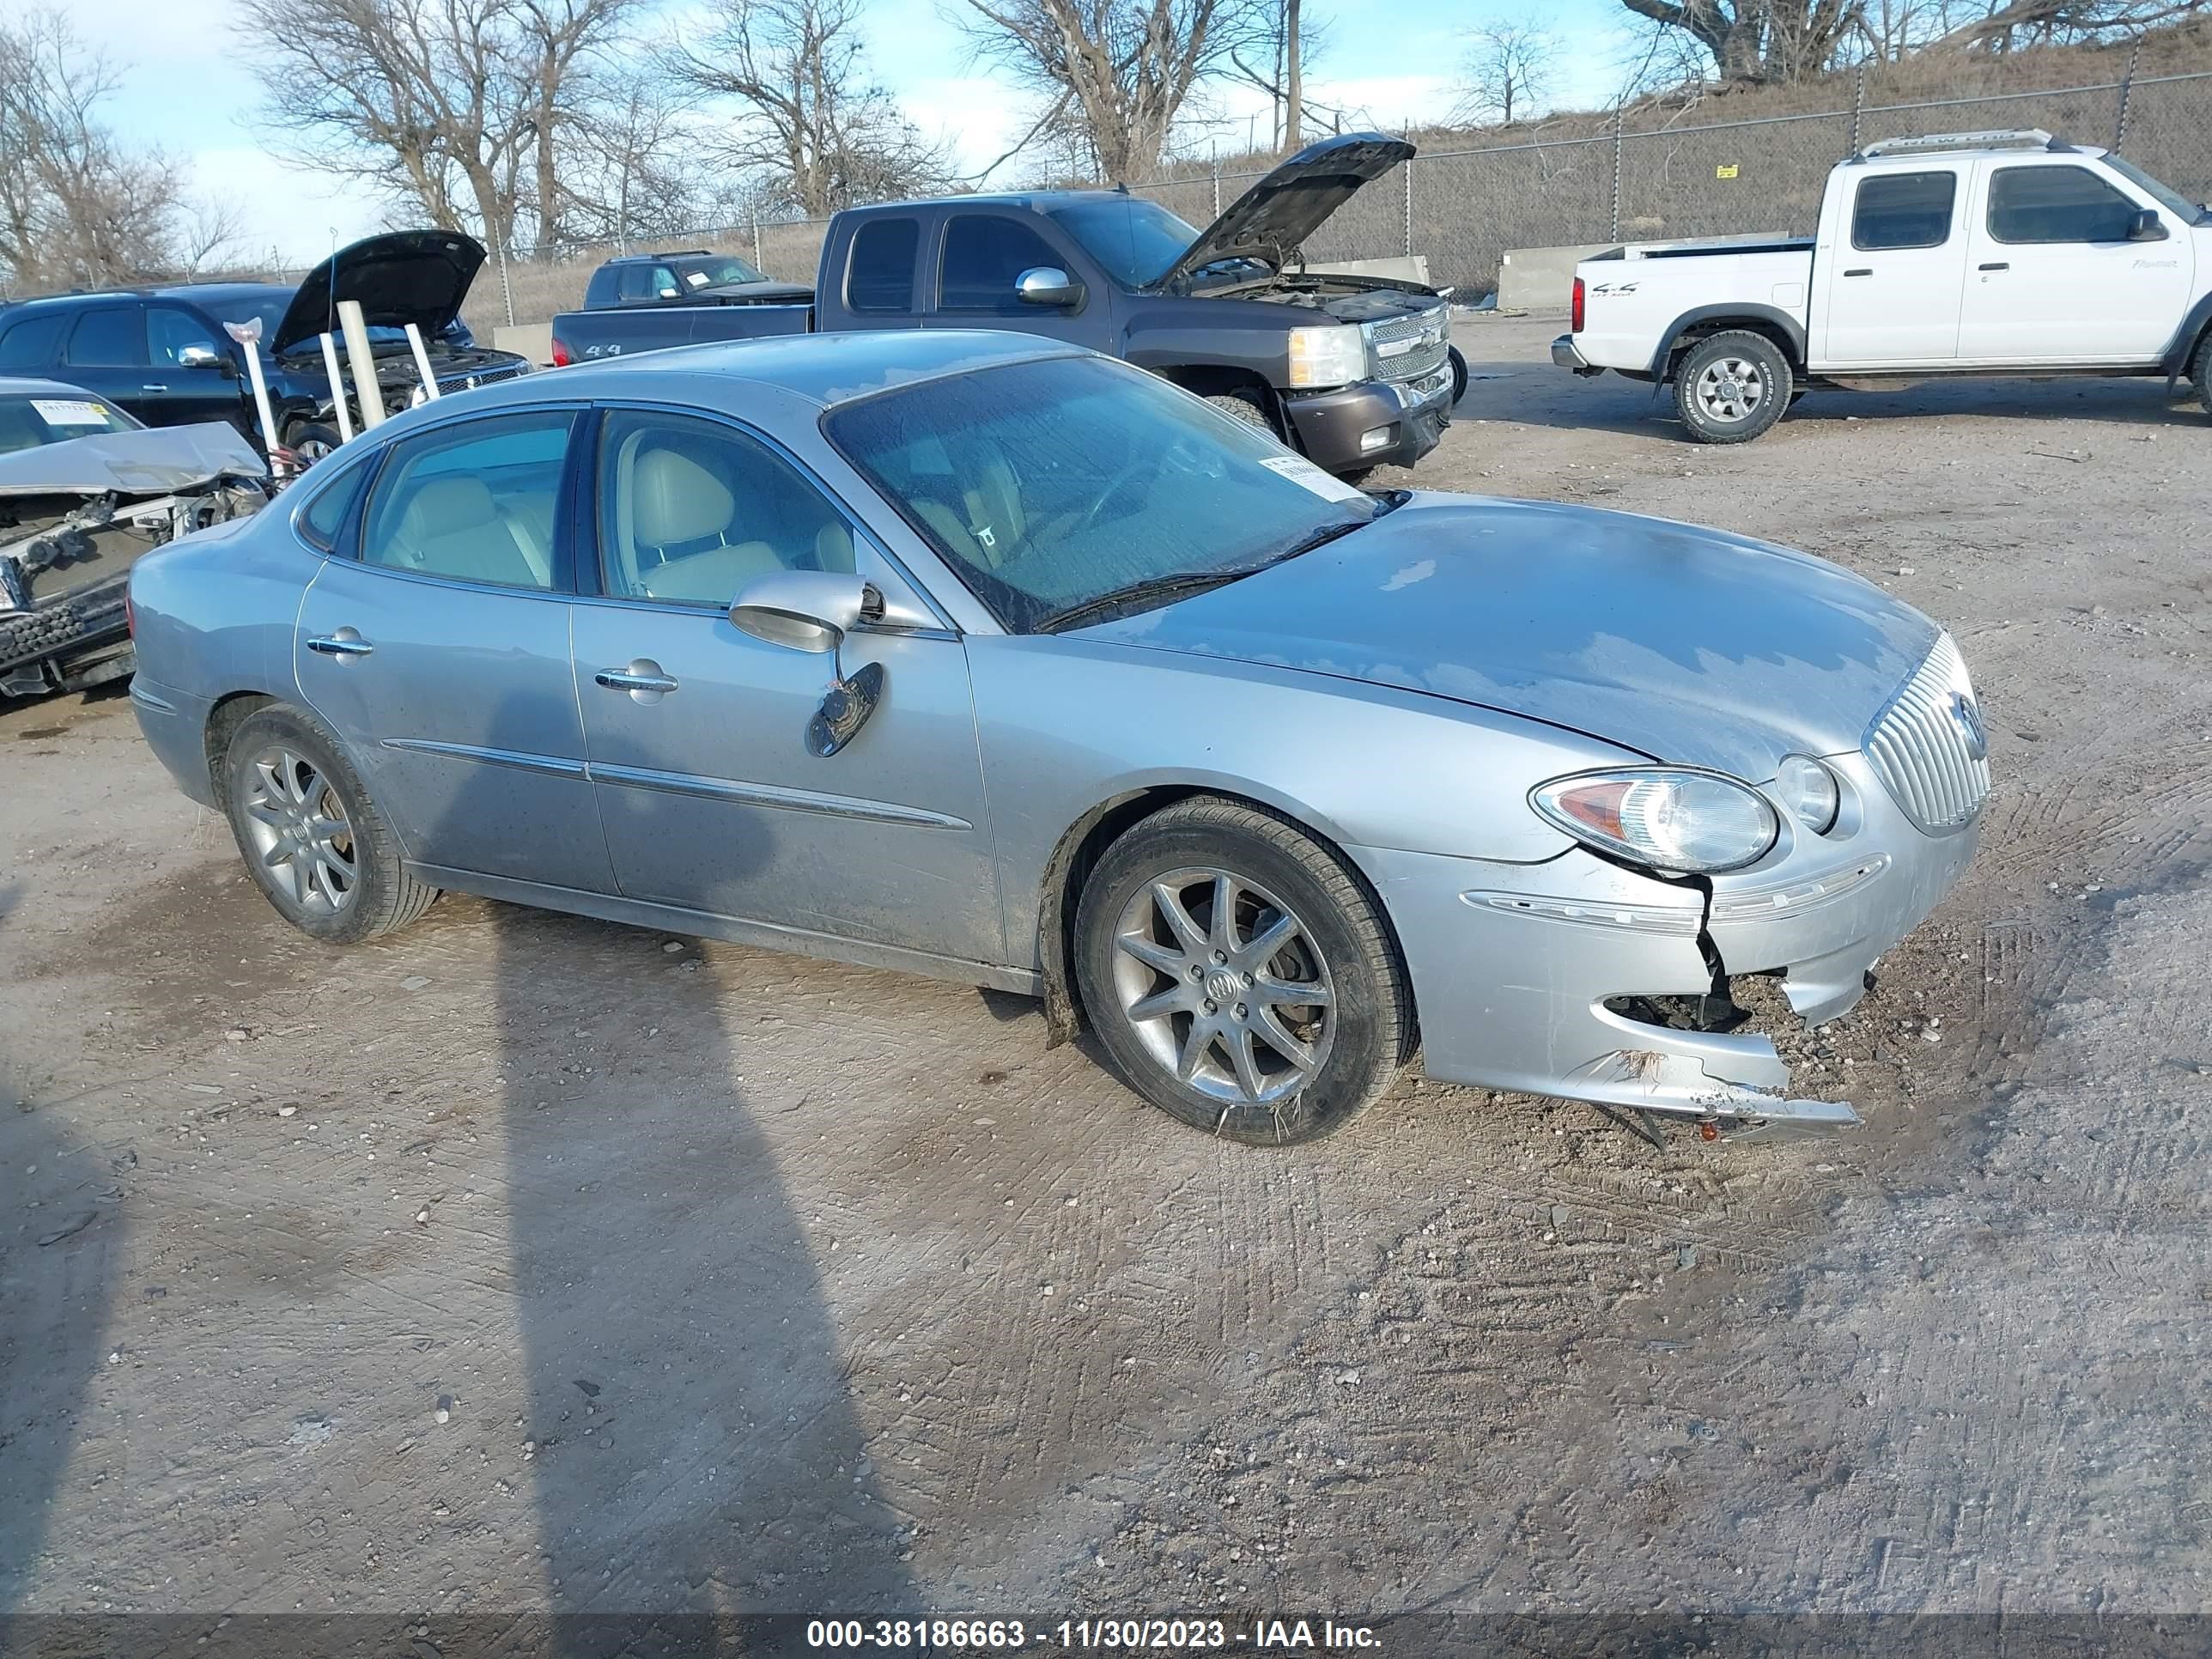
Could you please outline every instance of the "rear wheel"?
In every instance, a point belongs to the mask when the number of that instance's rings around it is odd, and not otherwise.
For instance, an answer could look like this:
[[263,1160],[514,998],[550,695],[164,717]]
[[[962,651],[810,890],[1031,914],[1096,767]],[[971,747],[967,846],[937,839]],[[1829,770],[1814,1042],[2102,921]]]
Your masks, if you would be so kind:
[[1749,331],[1731,331],[1711,336],[1694,344],[1681,359],[1674,374],[1677,409],[1690,434],[1702,443],[1729,444],[1747,441],[1763,434],[1777,422],[1791,402],[1795,379],[1787,359],[1770,338]]
[[438,896],[438,890],[406,873],[398,843],[339,745],[303,713],[273,703],[241,720],[229,740],[223,769],[223,803],[248,872],[277,912],[306,934],[333,944],[357,943],[417,919]]
[[1469,373],[1466,359],[1456,346],[1448,348],[1448,358],[1452,377],[1451,385],[1451,407],[1455,409],[1464,396],[1469,381]]
[[1280,817],[1220,798],[1193,797],[1142,821],[1107,849],[1086,884],[1077,918],[1077,981],[1091,1024],[1126,1081],[1172,1117],[1224,1138],[1255,1145],[1292,1145],[1333,1133],[1376,1099],[1413,1053],[1413,1007],[1401,961],[1376,901],[1332,854]]

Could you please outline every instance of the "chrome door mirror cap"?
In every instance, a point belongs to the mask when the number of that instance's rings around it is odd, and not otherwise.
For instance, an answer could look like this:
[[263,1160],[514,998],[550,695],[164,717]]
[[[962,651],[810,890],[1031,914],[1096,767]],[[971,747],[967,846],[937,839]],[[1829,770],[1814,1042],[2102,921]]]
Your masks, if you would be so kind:
[[1045,266],[1025,269],[1018,274],[1015,283],[1015,294],[1022,303],[1042,306],[1072,306],[1080,303],[1085,294],[1085,287],[1065,270],[1056,267]]
[[179,367],[196,369],[221,368],[227,361],[223,354],[210,346],[195,343],[183,346],[179,351],[177,360]]
[[817,654],[835,651],[849,631],[862,621],[881,613],[883,600],[860,574],[786,569],[760,576],[746,584],[729,609],[730,620],[739,630],[767,642]]

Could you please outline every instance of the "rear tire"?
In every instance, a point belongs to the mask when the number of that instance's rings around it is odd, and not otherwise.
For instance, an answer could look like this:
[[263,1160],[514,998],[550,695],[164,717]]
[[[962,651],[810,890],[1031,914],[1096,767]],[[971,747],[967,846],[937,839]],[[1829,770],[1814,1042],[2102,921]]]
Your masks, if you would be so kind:
[[1674,375],[1676,406],[1686,428],[1696,441],[1710,444],[1742,443],[1761,435],[1779,420],[1791,401],[1796,380],[1786,357],[1770,338],[1751,331],[1729,331],[1711,336],[1693,344],[1678,363]]
[[1222,1138],[1251,1145],[1293,1145],[1334,1133],[1381,1096],[1415,1050],[1414,1008],[1407,974],[1377,900],[1333,854],[1279,817],[1232,800],[1196,795],[1137,823],[1106,850],[1085,884],[1076,921],[1077,985],[1091,1025],[1125,1081],[1171,1117]]
[[337,741],[301,709],[270,703],[241,720],[228,741],[220,779],[222,799],[249,874],[276,911],[303,933],[332,945],[367,940],[418,919],[440,894],[438,890],[406,873],[398,843]]
[[1448,347],[1448,358],[1452,375],[1450,407],[1455,410],[1464,397],[1469,380],[1469,373],[1466,359],[1456,346]]

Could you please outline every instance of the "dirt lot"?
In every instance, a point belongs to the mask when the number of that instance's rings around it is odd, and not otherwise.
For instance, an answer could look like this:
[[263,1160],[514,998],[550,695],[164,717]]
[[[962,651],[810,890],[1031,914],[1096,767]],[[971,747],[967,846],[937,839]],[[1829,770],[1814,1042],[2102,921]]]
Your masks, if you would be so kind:
[[173,791],[118,697],[9,708],[0,731],[0,1613],[957,1608],[1026,1614],[1279,1609],[2148,1612],[2212,1601],[2204,1445],[2212,1056],[2205,994],[2212,748],[2203,521],[2212,429],[2151,382],[1973,386],[1865,398],[1817,393],[1762,442],[1724,452],[1686,446],[1645,388],[1553,371],[1537,321],[1465,331],[1480,379],[1424,484],[1595,502],[1798,543],[1883,582],[1955,629],[1984,693],[1999,778],[1978,865],[1856,1013],[1801,1045],[1798,1091],[1855,1099],[1868,1127],[1833,1141],[1643,1145],[1584,1109],[1411,1083],[1333,1142],[1278,1155],[1218,1146],[1153,1114],[1016,999],[458,899],[384,945],[332,953],[286,931],[246,881],[224,827]]

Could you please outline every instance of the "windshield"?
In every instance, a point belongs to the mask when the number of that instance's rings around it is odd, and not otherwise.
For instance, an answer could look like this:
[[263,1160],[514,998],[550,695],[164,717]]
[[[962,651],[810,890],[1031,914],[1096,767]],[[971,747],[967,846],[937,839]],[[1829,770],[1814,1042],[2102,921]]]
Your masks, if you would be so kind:
[[2195,224],[2205,222],[2205,212],[2199,204],[2189,202],[2180,192],[2151,177],[2126,160],[2107,153],[2104,158],[2107,165],[2135,184],[2186,223]]
[[[1061,613],[1123,589],[1170,578],[1245,574],[1333,530],[1357,528],[1383,507],[1286,449],[1272,438],[1146,373],[1103,358],[1084,356],[1019,362],[922,383],[833,410],[824,421],[826,436],[1012,632],[1040,632]],[[1130,611],[1171,601],[1170,592],[1130,603]]]
[[768,282],[771,279],[744,261],[731,256],[718,256],[705,259],[693,259],[672,262],[687,289],[738,285]]
[[1196,229],[1152,200],[1115,194],[1080,198],[1047,206],[1046,215],[1067,230],[1084,249],[1117,280],[1132,288],[1143,288],[1159,279],[1197,238]]
[[0,453],[10,453],[82,437],[137,429],[138,422],[101,400],[58,391],[52,395],[0,396]]

